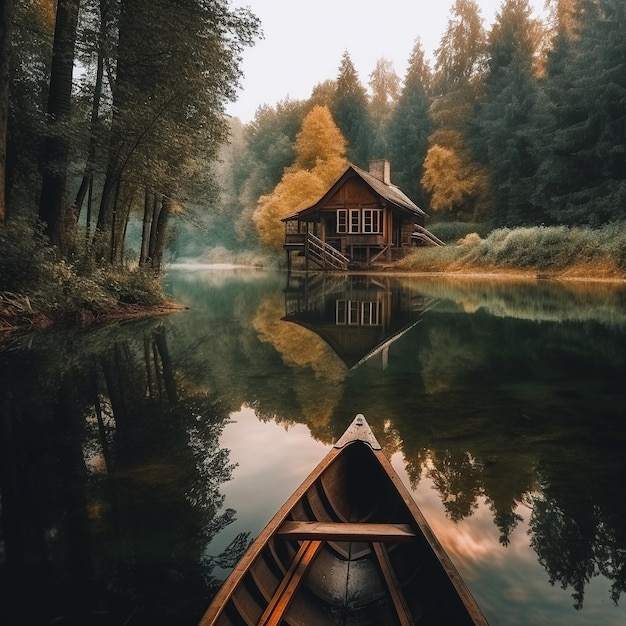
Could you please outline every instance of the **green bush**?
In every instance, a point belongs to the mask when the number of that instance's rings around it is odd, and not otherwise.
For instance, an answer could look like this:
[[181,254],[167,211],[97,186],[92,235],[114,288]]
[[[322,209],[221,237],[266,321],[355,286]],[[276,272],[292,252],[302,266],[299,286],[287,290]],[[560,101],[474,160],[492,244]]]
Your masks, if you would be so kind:
[[54,253],[41,233],[29,223],[22,221],[11,221],[0,232],[0,292],[16,294],[27,298],[34,310],[56,318],[65,316],[81,310],[100,311],[112,308],[120,304],[136,304],[142,306],[153,306],[165,300],[158,274],[137,269],[132,271],[127,268],[98,267],[91,262],[82,261],[76,265],[55,260]]
[[118,302],[125,304],[134,304],[146,306],[152,306],[163,302],[164,296],[159,276],[153,272],[140,269],[136,269],[131,271],[113,270],[103,274],[102,281],[107,293],[115,297]]
[[498,268],[545,271],[562,271],[572,267],[588,264],[605,267],[609,270],[626,270],[626,224],[614,223],[601,228],[554,226],[522,227],[513,229],[503,228],[494,230],[485,238],[480,238],[478,233],[470,232],[455,240],[457,244],[431,248],[417,248],[398,264],[398,268],[419,271],[443,271],[447,269]]
[[584,228],[571,228],[564,226],[545,227],[545,226],[495,230],[477,246],[473,255],[467,259],[479,265],[501,266],[511,268],[547,270],[560,270],[587,262],[608,264],[617,263],[623,270],[626,253],[626,236],[623,224],[618,226],[611,225],[600,229]]
[[0,229],[0,291],[19,292],[29,290],[49,280],[53,265],[53,254],[41,232],[33,227],[29,222],[21,220],[7,222],[5,229]]

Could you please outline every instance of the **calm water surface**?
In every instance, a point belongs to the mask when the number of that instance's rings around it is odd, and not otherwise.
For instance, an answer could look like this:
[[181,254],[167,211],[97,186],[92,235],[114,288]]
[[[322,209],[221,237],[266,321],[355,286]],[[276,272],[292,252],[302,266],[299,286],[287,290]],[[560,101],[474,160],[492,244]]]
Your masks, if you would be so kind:
[[168,293],[191,309],[164,317],[73,332],[52,331],[17,338],[0,348],[0,624],[195,625],[223,579],[265,523],[329,449],[357,412],[363,413],[492,624],[626,624],[626,373],[626,288],[607,284],[512,283],[415,277],[357,276],[296,277],[259,271],[173,268],[166,280]]

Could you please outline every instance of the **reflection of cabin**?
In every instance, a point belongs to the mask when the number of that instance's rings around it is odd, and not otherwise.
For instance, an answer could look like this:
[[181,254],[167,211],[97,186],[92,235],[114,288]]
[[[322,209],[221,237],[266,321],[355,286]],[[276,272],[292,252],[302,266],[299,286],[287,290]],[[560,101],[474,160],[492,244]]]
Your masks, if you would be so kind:
[[370,266],[379,260],[388,262],[398,259],[406,248],[417,245],[444,245],[424,228],[426,214],[398,188],[391,183],[389,162],[385,160],[371,161],[369,173],[351,164],[343,174],[315,204],[283,219],[285,223],[285,246],[289,269],[292,264],[292,252],[305,257],[307,269],[310,261],[321,269],[340,270]]
[[380,275],[347,274],[339,275],[316,274],[312,277],[291,279],[285,291],[285,316],[282,320],[295,323],[313,332],[326,342],[342,360],[348,369],[353,369],[380,354],[383,368],[387,365],[390,346],[407,331],[420,322],[425,311],[433,305],[434,301],[421,295],[417,289],[399,285],[392,278]]

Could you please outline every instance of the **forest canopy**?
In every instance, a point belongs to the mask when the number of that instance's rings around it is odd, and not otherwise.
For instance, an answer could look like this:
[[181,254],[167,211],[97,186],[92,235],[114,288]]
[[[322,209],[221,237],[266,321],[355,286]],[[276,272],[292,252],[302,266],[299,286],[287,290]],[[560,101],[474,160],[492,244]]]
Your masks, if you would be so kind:
[[[386,158],[391,162],[392,180],[428,214],[430,222],[458,220],[508,228],[557,225],[598,227],[626,219],[626,125],[626,43],[623,36],[626,18],[623,1],[615,0],[549,0],[546,20],[534,16],[528,0],[503,0],[489,31],[485,29],[478,4],[473,0],[455,0],[432,63],[426,59],[419,37],[415,40],[406,75],[400,80],[389,62],[381,58],[365,83],[357,74],[347,50],[339,61],[337,75],[314,87],[309,100],[285,100],[273,106],[262,105],[250,125],[235,126],[239,142],[226,148],[229,176],[224,178],[222,210],[229,212],[230,219],[213,220],[207,227],[214,237],[230,241],[232,246],[254,246],[267,238],[249,220],[260,204],[282,190],[282,177],[296,166],[296,137],[307,114],[316,106],[326,105],[346,141],[347,160],[366,170],[370,159]],[[279,215],[291,214],[302,207],[297,195]],[[237,224],[237,232],[231,232],[229,224]]]
[[211,176],[211,164],[230,133],[224,107],[235,98],[241,75],[241,53],[261,36],[259,19],[247,9],[232,9],[228,0],[119,0],[5,0],[0,13],[2,64],[0,75],[0,164],[1,168],[0,223],[21,219],[40,224],[44,234],[62,259],[121,265],[123,261],[131,216],[143,223],[138,253],[138,264],[159,269],[168,235],[168,222],[190,202],[209,203],[217,186]]
[[220,247],[233,254],[281,246],[281,218],[317,201],[348,161],[367,170],[369,160],[384,158],[391,162],[392,180],[428,214],[430,220],[488,224],[490,228],[551,225],[598,227],[626,220],[626,40],[626,10],[622,0],[549,0],[546,20],[535,17],[527,0],[503,0],[492,25],[486,29],[476,0],[455,0],[432,61],[427,60],[417,35],[404,78],[397,75],[388,59],[381,58],[363,83],[347,50],[338,61],[337,75],[314,87],[309,98],[261,105],[249,125],[226,116],[225,105],[236,98],[242,52],[262,36],[260,21],[246,9],[232,9],[228,0],[176,0],[176,12],[163,0],[66,0],[6,0],[1,13],[0,122],[0,224],[20,219],[39,225],[58,256],[75,264],[123,266],[132,261],[144,268],[160,268],[167,248],[171,258],[204,256],[207,249]]

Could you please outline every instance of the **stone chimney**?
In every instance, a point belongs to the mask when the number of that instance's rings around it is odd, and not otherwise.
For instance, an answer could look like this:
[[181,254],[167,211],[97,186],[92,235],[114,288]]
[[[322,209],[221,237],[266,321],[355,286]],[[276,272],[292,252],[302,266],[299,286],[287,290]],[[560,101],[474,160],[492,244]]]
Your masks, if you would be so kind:
[[390,162],[385,159],[380,159],[376,160],[371,160],[369,163],[369,173],[376,178],[388,185],[392,184],[391,183],[391,169]]

